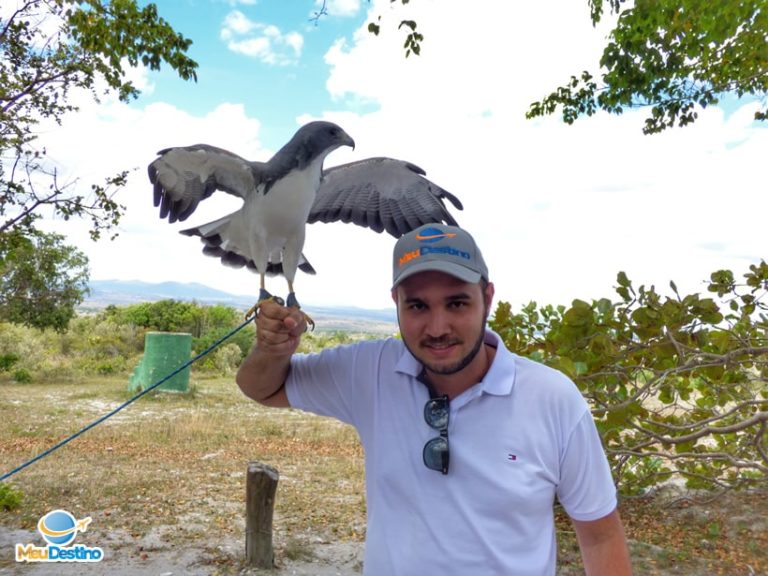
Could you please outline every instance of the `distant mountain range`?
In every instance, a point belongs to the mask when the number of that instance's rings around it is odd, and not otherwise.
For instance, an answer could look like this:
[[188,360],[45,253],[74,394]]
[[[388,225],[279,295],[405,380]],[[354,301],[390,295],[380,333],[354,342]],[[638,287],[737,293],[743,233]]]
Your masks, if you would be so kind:
[[[89,284],[91,293],[79,308],[83,312],[94,312],[102,309],[109,305],[126,306],[133,304],[170,299],[181,301],[195,301],[204,305],[222,304],[246,312],[255,302],[255,296],[236,295],[197,283],[164,282],[154,283],[139,281],[111,280],[91,280]],[[315,320],[318,330],[327,331],[337,330],[389,334],[397,332],[396,313],[394,309],[366,309],[354,307],[331,306],[323,307],[309,305],[303,308]]]

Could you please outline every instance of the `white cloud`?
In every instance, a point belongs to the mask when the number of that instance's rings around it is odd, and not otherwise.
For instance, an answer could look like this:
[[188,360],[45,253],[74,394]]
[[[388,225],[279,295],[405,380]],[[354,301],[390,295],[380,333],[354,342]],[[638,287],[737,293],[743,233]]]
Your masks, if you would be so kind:
[[303,36],[296,32],[290,32],[283,37],[283,41],[285,45],[293,50],[294,56],[298,58],[301,54],[303,46]]
[[268,65],[289,65],[297,63],[303,49],[303,36],[297,32],[282,33],[278,27],[251,20],[240,11],[234,10],[225,17],[220,33],[220,37],[231,51],[255,58]]
[[228,41],[236,37],[250,32],[257,28],[258,24],[248,19],[242,12],[236,10],[227,14],[224,20],[220,35],[223,40]]

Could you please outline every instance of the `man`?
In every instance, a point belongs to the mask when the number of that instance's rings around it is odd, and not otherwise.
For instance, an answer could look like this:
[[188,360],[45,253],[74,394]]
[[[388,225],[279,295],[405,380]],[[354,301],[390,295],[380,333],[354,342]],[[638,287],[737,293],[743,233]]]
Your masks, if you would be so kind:
[[588,407],[575,385],[559,372],[508,352],[498,335],[485,328],[495,291],[481,253],[470,234],[460,228],[431,224],[400,237],[394,251],[392,296],[396,304],[402,340],[368,341],[307,355],[293,355],[306,325],[300,312],[271,303],[263,307],[257,321],[257,344],[238,372],[237,383],[246,395],[269,407],[290,406],[337,418],[356,427],[365,451],[368,520],[364,575],[555,575],[556,549],[553,504],[558,499],[572,519],[588,576],[622,576],[632,573],[610,470]]

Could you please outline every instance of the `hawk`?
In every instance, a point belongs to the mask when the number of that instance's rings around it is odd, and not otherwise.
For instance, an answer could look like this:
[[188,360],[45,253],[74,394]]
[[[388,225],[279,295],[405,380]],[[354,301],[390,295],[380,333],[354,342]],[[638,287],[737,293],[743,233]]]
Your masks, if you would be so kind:
[[249,161],[227,150],[204,144],[163,149],[148,167],[149,179],[154,186],[154,205],[160,209],[160,217],[172,223],[186,220],[197,208],[199,203],[218,190],[240,197],[244,202],[238,210],[214,221],[181,231],[187,236],[199,236],[204,244],[203,254],[220,258],[222,264],[233,267],[246,267],[260,275],[260,291],[257,303],[249,313],[256,311],[260,303],[273,297],[266,289],[265,276],[283,275],[289,284],[286,305],[300,307],[294,291],[295,276],[298,269],[311,274],[316,272],[303,253],[306,224],[317,222],[350,222],[379,232],[386,231],[396,238],[424,224],[431,223],[457,224],[442,200],[447,199],[458,210],[464,209],[459,199],[427,179],[423,170],[410,162],[384,157],[369,158],[326,169],[322,167],[326,156],[341,146],[355,147],[355,141],[338,125],[325,121],[313,121],[301,127],[288,142],[267,162]]

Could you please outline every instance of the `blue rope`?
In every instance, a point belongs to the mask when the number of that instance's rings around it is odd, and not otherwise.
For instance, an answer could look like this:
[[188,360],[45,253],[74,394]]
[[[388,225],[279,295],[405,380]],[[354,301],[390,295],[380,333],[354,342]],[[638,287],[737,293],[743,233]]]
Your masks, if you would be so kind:
[[106,420],[112,416],[173,377],[201,358],[208,354],[222,343],[231,337],[242,329],[249,323],[255,319],[254,314],[239,326],[218,340],[213,344],[190,360],[154,384],[142,391],[119,406],[74,434],[54,445],[40,454],[1,476],[0,477],[0,482],[3,481],[50,454]]

